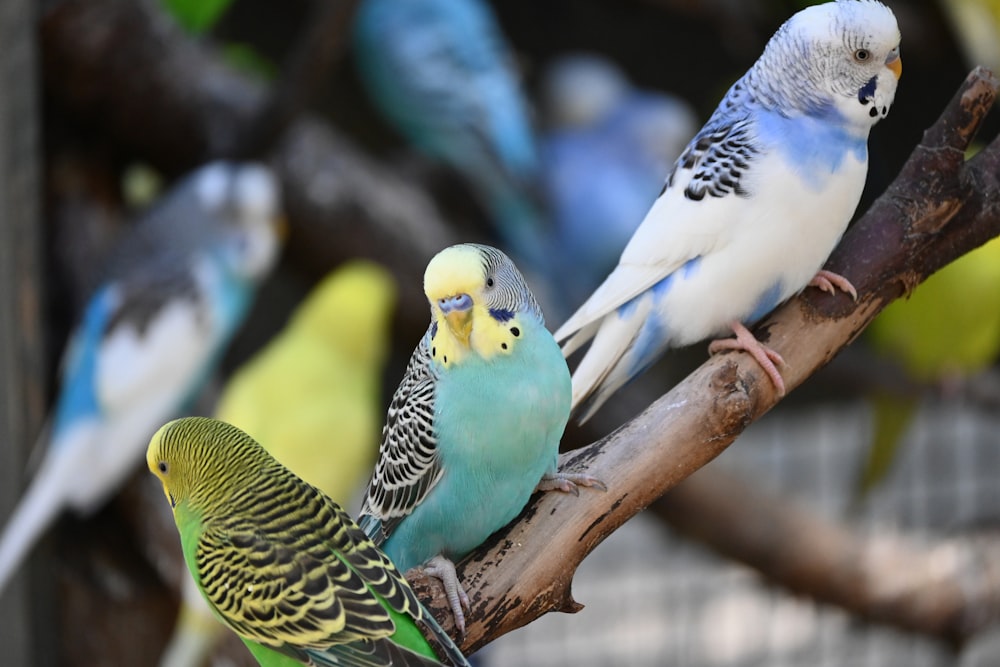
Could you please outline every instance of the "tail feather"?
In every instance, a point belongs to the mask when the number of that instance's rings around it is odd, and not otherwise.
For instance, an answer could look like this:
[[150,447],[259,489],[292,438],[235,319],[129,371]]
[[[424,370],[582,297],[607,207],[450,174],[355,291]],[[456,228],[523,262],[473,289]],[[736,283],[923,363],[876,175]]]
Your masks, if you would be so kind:
[[464,655],[451,638],[441,627],[436,620],[425,607],[423,618],[418,622],[425,626],[440,649],[446,656],[451,664],[457,667],[470,667],[469,663]]
[[71,475],[80,473],[65,456],[58,456],[59,452],[51,452],[43,462],[27,491],[22,497],[8,521],[0,538],[0,592],[4,589],[39,538],[44,533],[67,504],[66,486],[70,483]]
[[577,331],[568,338],[562,347],[563,356],[567,358],[588,341],[593,338],[599,329],[602,320],[598,320],[588,324]]
[[225,627],[215,617],[190,574],[185,570],[182,586],[182,600],[181,609],[171,637],[160,658],[159,667],[189,667],[205,664],[209,655],[217,642],[224,635]]
[[[649,326],[648,316],[649,304],[644,301],[639,304],[639,309],[626,317],[611,315],[590,326],[598,326],[591,345],[572,374],[572,412],[577,415],[579,423],[584,423],[595,413],[612,394],[631,380],[641,369],[636,367],[636,361],[647,356],[642,350],[637,350],[637,342],[645,328]],[[589,331],[585,328],[566,344],[571,350],[575,349],[577,336],[589,335]]]

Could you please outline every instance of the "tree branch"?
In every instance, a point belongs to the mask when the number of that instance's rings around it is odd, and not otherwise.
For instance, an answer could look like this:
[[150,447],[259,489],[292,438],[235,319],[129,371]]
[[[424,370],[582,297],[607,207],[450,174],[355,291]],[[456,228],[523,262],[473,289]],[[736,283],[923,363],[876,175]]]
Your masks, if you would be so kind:
[[[713,357],[627,425],[600,441],[562,456],[562,467],[594,474],[609,486],[606,494],[584,490],[578,498],[551,493],[535,499],[519,519],[458,565],[460,578],[473,601],[464,648],[471,651],[549,611],[575,611],[581,607],[571,597],[572,574],[586,555],[625,521],[723,451],[751,423],[773,407],[778,399],[760,368],[746,354],[730,353]],[[788,361],[783,373],[788,388],[795,388],[855,338],[886,304],[939,268],[1000,232],[1000,140],[995,140],[970,162],[963,162],[964,151],[995,98],[999,84],[992,74],[980,68],[971,73],[889,188],[847,234],[827,266],[849,278],[860,292],[857,304],[842,294],[831,296],[811,289],[782,306],[756,329],[756,333]],[[452,622],[438,583],[412,571],[412,581],[444,623]],[[1000,588],[993,588],[975,601],[1000,612]],[[973,621],[958,628],[947,626],[946,637],[967,636],[978,629]],[[969,610],[973,600],[962,596],[961,605]],[[932,632],[934,626],[908,623]],[[956,595],[965,593],[956,580]]]

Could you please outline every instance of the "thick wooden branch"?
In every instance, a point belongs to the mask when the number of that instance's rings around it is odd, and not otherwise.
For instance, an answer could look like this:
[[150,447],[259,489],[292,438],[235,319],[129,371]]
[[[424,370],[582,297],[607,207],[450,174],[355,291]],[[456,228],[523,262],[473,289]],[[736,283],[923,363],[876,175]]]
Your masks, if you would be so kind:
[[[578,498],[551,493],[535,499],[521,517],[459,565],[459,574],[473,602],[464,647],[471,651],[549,611],[576,611],[579,607],[571,595],[572,576],[580,562],[593,548],[628,519],[723,451],[749,424],[773,407],[778,399],[759,367],[744,354],[730,353],[713,357],[633,420],[603,440],[562,456],[563,468],[593,473],[608,485],[607,494],[584,490]],[[970,162],[963,162],[964,151],[995,98],[999,84],[990,72],[980,69],[971,73],[889,188],[847,234],[827,266],[847,276],[859,290],[857,304],[842,294],[831,296],[810,289],[783,306],[757,328],[756,333],[788,361],[782,372],[789,389],[799,385],[857,336],[886,304],[920,282],[937,269],[1000,232],[1000,140],[995,140]],[[451,622],[438,585],[413,572],[413,580],[443,622]],[[1000,589],[991,589],[987,598],[992,611],[1000,610]],[[970,622],[945,634],[967,636],[978,628]],[[977,596],[977,609],[985,602]]]

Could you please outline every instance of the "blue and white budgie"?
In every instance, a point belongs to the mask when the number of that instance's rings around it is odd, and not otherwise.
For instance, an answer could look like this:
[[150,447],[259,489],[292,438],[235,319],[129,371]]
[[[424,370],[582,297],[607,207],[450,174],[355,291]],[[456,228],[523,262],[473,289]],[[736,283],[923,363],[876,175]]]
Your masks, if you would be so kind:
[[576,54],[558,59],[548,69],[542,85],[549,117],[549,128],[542,138],[543,183],[553,223],[549,259],[560,266],[554,273],[561,294],[571,308],[578,307],[614,267],[625,246],[658,195],[668,171],[698,129],[696,116],[688,103],[672,95],[634,88],[615,64],[595,54]]
[[736,82],[678,160],[661,193],[625,249],[615,270],[555,335],[568,355],[592,337],[593,342],[573,374],[573,404],[585,421],[614,392],[653,363],[668,347],[685,345],[732,330],[737,338],[714,341],[708,350],[740,349],[749,352],[766,371],[780,395],[786,388],[776,365],[784,363],[778,354],[758,342],[746,327],[810,284],[831,292],[838,288],[856,296],[853,286],[843,277],[821,269],[845,229],[859,201],[867,174],[867,140],[871,127],[889,112],[901,70],[899,29],[892,11],[876,0],[844,0],[805,8],[787,20],[770,40],[758,61]]
[[465,555],[518,515],[535,489],[577,492],[577,485],[604,488],[599,481],[587,475],[556,472],[558,447],[570,410],[570,374],[559,348],[545,326],[540,308],[515,265],[500,250],[484,245],[464,244],[444,249],[429,262],[423,285],[431,308],[431,325],[412,355],[405,375],[391,400],[376,466],[360,513],[359,524],[403,571],[424,564],[425,571],[443,580],[459,631],[465,632],[464,607],[469,600],[458,582],[452,560]]
[[91,298],[65,352],[61,370],[61,386],[40,468],[6,525],[0,541],[0,590],[40,536],[64,508],[86,515],[109,499],[142,460],[145,446],[154,431],[193,398],[246,314],[258,282],[271,270],[279,248],[279,186],[273,174],[263,165],[212,163],[186,178],[135,224],[115,252],[101,285]]
[[483,0],[363,0],[356,13],[353,36],[353,50],[362,82],[379,111],[419,150],[447,164],[464,177],[493,220],[504,243],[515,255],[543,267],[545,254],[539,249],[546,225],[538,194],[539,158],[528,103],[524,97],[511,50],[489,5]]

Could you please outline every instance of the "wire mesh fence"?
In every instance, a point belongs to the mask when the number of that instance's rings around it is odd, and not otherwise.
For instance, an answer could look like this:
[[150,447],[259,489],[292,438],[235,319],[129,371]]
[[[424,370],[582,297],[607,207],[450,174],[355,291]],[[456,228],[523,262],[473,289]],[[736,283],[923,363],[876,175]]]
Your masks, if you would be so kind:
[[[794,596],[763,581],[757,573],[676,536],[653,516],[639,515],[597,548],[582,565],[574,581],[574,596],[587,607],[576,615],[550,614],[492,644],[482,653],[481,663],[490,666],[682,665],[696,667],[924,667],[1000,665],[1000,641],[985,637],[959,654],[937,641],[858,621],[839,609]],[[851,522],[866,534],[904,531],[911,537],[946,536],[989,525],[1000,515],[1000,416],[955,401],[924,404],[904,439],[897,461],[886,480],[875,488]],[[870,436],[870,412],[865,401],[775,412],[753,426],[713,464],[721,466],[828,517],[846,521],[855,476]]]

